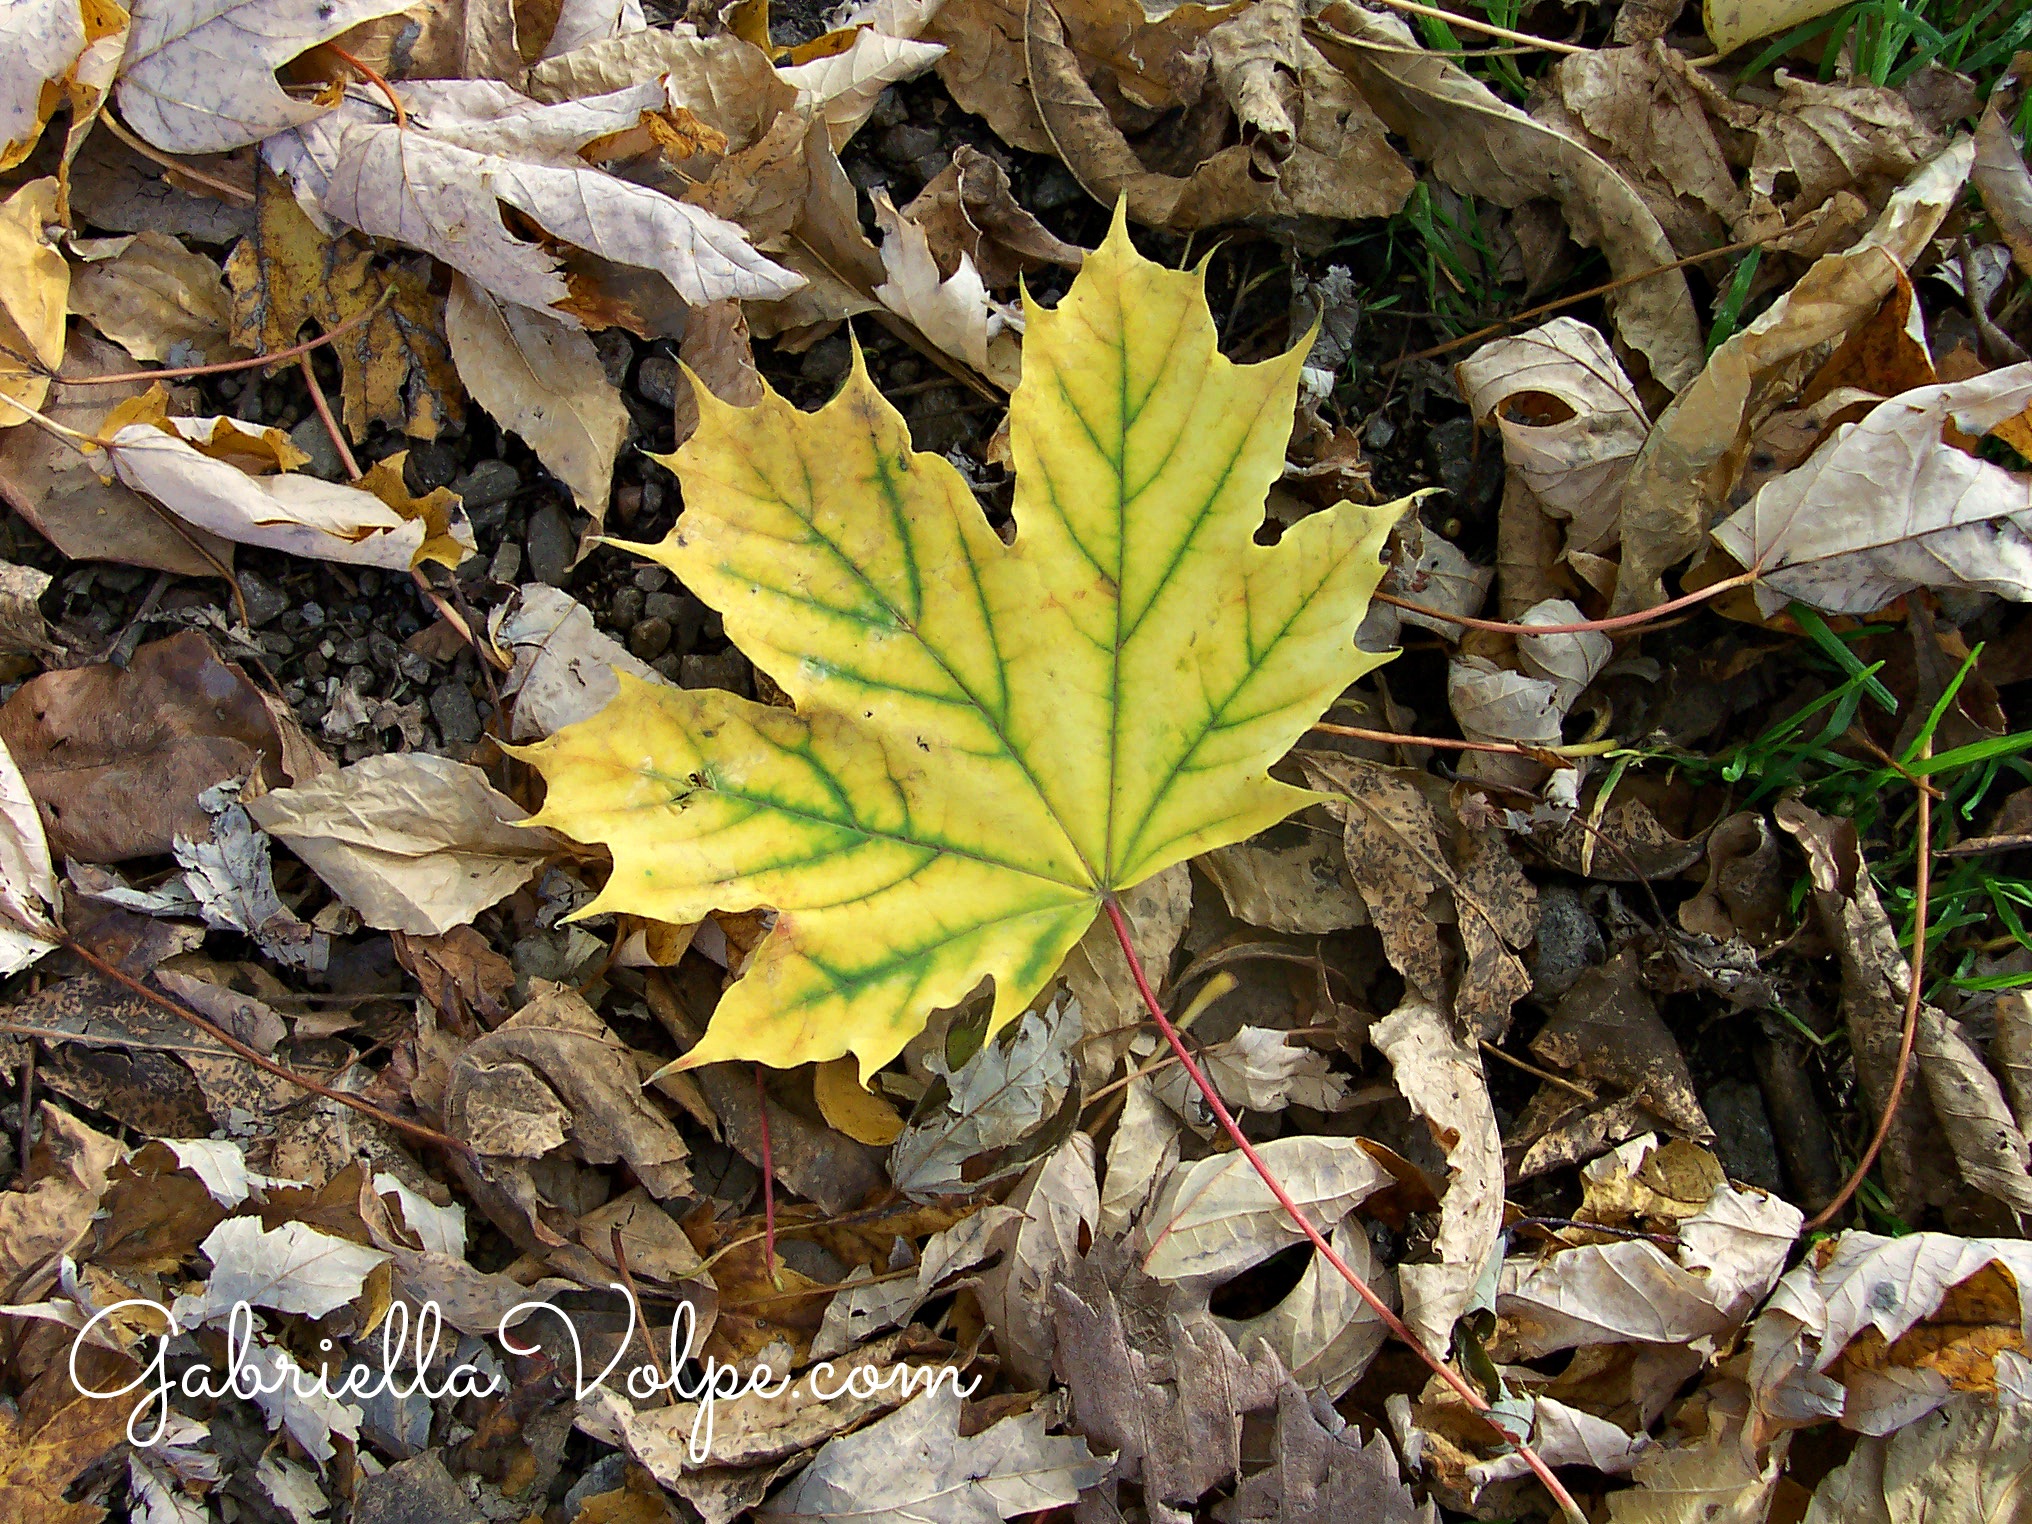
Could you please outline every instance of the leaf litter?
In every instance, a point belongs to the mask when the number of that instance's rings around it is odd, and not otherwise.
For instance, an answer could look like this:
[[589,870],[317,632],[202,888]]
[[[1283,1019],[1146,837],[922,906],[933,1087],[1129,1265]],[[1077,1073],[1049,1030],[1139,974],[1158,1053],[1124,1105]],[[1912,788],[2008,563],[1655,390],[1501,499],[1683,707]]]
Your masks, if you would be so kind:
[[[791,9],[233,4],[23,5],[0,94],[0,496],[13,511],[0,578],[0,935],[13,1124],[1,1518],[501,1518],[1326,1520],[1500,1517],[1911,1519],[2007,1512],[2026,1466],[2022,1215],[2032,1203],[2021,720],[2031,328],[2021,42],[2002,16],[1876,32],[1815,5],[1615,6],[1560,41],[1544,17],[1298,6],[878,1],[821,22]],[[392,1310],[431,1302],[478,1349],[516,1303],[550,1298],[598,1362],[683,1309],[716,1359],[978,1377],[975,1388],[723,1401],[703,1460],[687,1448],[702,1406],[608,1386],[573,1402],[561,1319],[515,1315],[540,1354],[472,1404],[291,1395],[171,1409],[162,1445],[126,1444],[123,1410],[70,1389],[60,1350],[93,1312],[138,1296],[213,1334],[248,1301],[254,1354],[284,1370],[367,1363]],[[154,1324],[104,1319],[79,1359],[130,1370]]]

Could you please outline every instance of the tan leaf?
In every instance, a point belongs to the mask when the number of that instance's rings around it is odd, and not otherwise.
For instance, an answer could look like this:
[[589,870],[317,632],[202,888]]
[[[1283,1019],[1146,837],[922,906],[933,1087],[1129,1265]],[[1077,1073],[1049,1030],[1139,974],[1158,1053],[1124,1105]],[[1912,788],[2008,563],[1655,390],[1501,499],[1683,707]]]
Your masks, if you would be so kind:
[[10,1302],[32,1300],[55,1282],[58,1257],[72,1251],[88,1231],[107,1187],[107,1173],[121,1157],[120,1145],[46,1101],[38,1108],[43,1129],[26,1183],[20,1188],[0,1193],[0,1281],[0,1295]]
[[[1971,174],[1990,219],[2010,249],[2021,273],[2032,277],[2032,171],[2028,169],[2022,149],[2010,130],[2008,111],[2012,104],[2023,99],[2024,79],[2009,77],[1997,82],[1986,104],[1975,135],[1976,155]],[[2020,74],[2014,65],[2013,76]]]
[[686,108],[727,137],[736,149],[754,144],[781,112],[796,102],[796,87],[781,78],[761,49],[729,33],[705,39],[689,24],[633,32],[585,45],[564,54],[547,58],[529,71],[528,90],[538,100],[558,102],[594,96],[667,76],[669,103]]
[[1744,43],[1785,31],[1837,8],[1840,0],[1703,0],[1703,26],[1719,54],[1728,54]]
[[908,321],[934,345],[1006,389],[1013,389],[1020,375],[1020,348],[1012,315],[990,300],[978,273],[963,255],[955,275],[944,279],[930,250],[924,230],[898,213],[884,191],[876,190],[872,197],[877,224],[883,234],[881,255],[888,279],[873,292],[878,300]]
[[[1229,1152],[1177,1167],[1144,1224],[1143,1272],[1159,1280],[1227,1276],[1306,1239],[1253,1166],[1240,1152]],[[1326,1233],[1361,1202],[1391,1183],[1390,1176],[1354,1138],[1294,1135],[1259,1145],[1256,1151],[1315,1228]]]
[[144,231],[128,239],[108,241],[121,245],[106,258],[88,260],[73,271],[68,299],[70,309],[141,361],[165,361],[173,365],[211,363],[232,357],[236,347],[229,336],[232,319],[230,300],[216,263],[187,250],[171,236]]
[[58,222],[58,181],[51,177],[29,181],[0,204],[0,429],[23,423],[26,415],[6,403],[11,398],[39,410],[51,387],[48,378],[28,366],[31,359],[52,371],[63,362],[70,267],[47,239],[46,230]]
[[489,637],[510,656],[514,665],[503,683],[503,692],[516,698],[509,740],[522,741],[546,735],[595,714],[620,691],[616,673],[623,672],[645,683],[665,685],[668,681],[595,626],[591,612],[559,590],[541,582],[523,585],[515,611],[504,618],[498,610]]
[[1003,1256],[976,1282],[976,1295],[1011,1375],[1024,1386],[1040,1389],[1048,1385],[1053,1363],[1054,1323],[1050,1292],[1066,1267],[1077,1260],[1096,1229],[1100,1210],[1092,1139],[1076,1131],[1052,1153],[1034,1163],[1011,1194],[1006,1205],[1025,1215],[1002,1235]]
[[957,270],[962,254],[971,260],[988,289],[1001,289],[1014,284],[1023,273],[1050,263],[1078,270],[1085,251],[1058,239],[1015,201],[1006,170],[995,160],[966,144],[956,147],[951,161],[903,211],[904,217],[922,227],[941,272],[949,276]]
[[1948,1511],[1970,1520],[2003,1521],[2021,1515],[2027,1490],[2032,1488],[2032,1408],[2022,1403],[1994,1403],[1969,1394],[1950,1403],[1935,1421],[1908,1425],[1885,1437],[1864,1437],[1846,1462],[1820,1482],[1803,1524],[1922,1524]]
[[[755,363],[747,319],[740,303],[732,300],[707,304],[692,309],[679,348],[679,359],[703,386],[722,401],[745,407],[760,403],[765,388]],[[679,384],[674,405],[675,445],[683,445],[697,429],[699,418],[698,398],[690,385]]]
[[499,303],[461,276],[454,276],[444,321],[453,359],[474,400],[502,425],[525,439],[548,470],[571,490],[577,504],[592,515],[594,533],[602,526],[611,489],[613,466],[629,430],[629,416],[591,341],[573,325],[529,307]]
[[934,65],[945,53],[943,45],[887,35],[871,26],[854,30],[850,46],[812,61],[778,68],[778,77],[797,88],[796,110],[819,115],[825,121],[835,151],[843,146],[867,120],[884,89],[915,77]]

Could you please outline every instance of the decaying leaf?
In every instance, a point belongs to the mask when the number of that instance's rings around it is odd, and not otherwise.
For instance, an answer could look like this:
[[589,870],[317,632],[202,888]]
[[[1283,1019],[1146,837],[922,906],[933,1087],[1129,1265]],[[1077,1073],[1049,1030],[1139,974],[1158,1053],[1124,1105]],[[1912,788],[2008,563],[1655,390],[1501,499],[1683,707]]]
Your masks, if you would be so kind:
[[58,1257],[70,1253],[86,1234],[107,1187],[108,1172],[120,1158],[120,1144],[45,1101],[39,1112],[43,1128],[41,1145],[31,1160],[31,1175],[24,1187],[0,1193],[0,1280],[0,1295],[10,1302],[30,1300],[42,1294],[56,1279]]
[[297,787],[272,791],[247,806],[256,823],[290,847],[369,925],[416,935],[443,935],[528,882],[554,848],[546,833],[521,826],[527,813],[492,788],[480,769],[423,753],[375,756]]
[[489,637],[512,658],[513,665],[502,685],[504,694],[515,697],[510,739],[523,740],[546,735],[594,715],[619,693],[618,672],[652,686],[668,681],[596,628],[591,612],[563,592],[542,582],[525,583],[513,612],[498,610]]
[[[51,389],[47,374],[63,363],[70,266],[48,240],[46,229],[57,222],[58,182],[52,177],[29,181],[0,203],[0,347],[0,429],[22,424],[27,416],[7,403],[9,398],[39,410]],[[40,373],[31,368],[31,360],[45,369]]]
[[1053,1363],[1054,1337],[1051,1290],[1064,1270],[1080,1257],[1084,1241],[1090,1241],[1100,1215],[1092,1139],[1076,1131],[1065,1143],[1032,1166],[1005,1205],[1024,1216],[1000,1234],[1001,1260],[977,1279],[976,1293],[1012,1375],[1021,1385],[1042,1389],[1048,1385]]
[[17,973],[57,946],[52,911],[60,904],[59,891],[41,816],[20,770],[4,742],[0,740],[0,973]]
[[271,1231],[256,1217],[238,1217],[219,1224],[201,1246],[214,1265],[205,1293],[205,1319],[223,1322],[237,1301],[318,1318],[360,1295],[368,1272],[387,1261],[388,1254],[321,1231],[301,1221],[287,1221]]
[[1943,441],[1948,425],[1976,437],[2032,407],[2032,364],[2020,364],[1967,380],[1911,390],[1874,408],[1858,423],[1846,423],[1802,465],[1767,482],[1750,502],[1714,530],[1714,540],[1744,565],[1761,568],[1756,599],[1767,616],[1795,598],[1832,613],[1869,614],[1916,587],[1971,589],[2032,601],[2032,519],[2024,478]]
[[[724,616],[732,635],[802,710],[757,706],[716,691],[659,694],[625,682],[614,706],[527,753],[550,781],[542,822],[611,846],[617,867],[597,905],[682,922],[718,908],[774,905],[779,918],[686,1064],[743,1056],[782,1064],[855,1052],[867,1074],[898,1053],[931,1008],[957,1002],[987,974],[997,981],[992,1029],[1013,1020],[1092,922],[1101,895],[1282,818],[1307,797],[1257,771],[1285,750],[1330,697],[1378,660],[1354,650],[1351,630],[1381,570],[1375,548],[1402,510],[1347,506],[1303,519],[1273,548],[1250,543],[1288,432],[1300,354],[1242,370],[1218,357],[1198,276],[1163,271],[1133,253],[1121,218],[1056,311],[1026,314],[1025,381],[1012,400],[1020,533],[1003,544],[949,464],[909,452],[903,423],[859,369],[826,411],[806,417],[775,396],[747,411],[701,400],[701,430],[672,460],[688,487],[685,519],[654,554]],[[1183,698],[1172,676],[1188,647],[1203,681]]]
[[2032,1408],[2023,1401],[1992,1402],[1966,1394],[1932,1414],[1905,1425],[1886,1438],[1864,1437],[1846,1462],[1822,1481],[1805,1516],[1805,1524],[1919,1524],[1928,1519],[1951,1516],[2000,1521],[2022,1514],[2027,1489],[2032,1486]]
[[[0,1518],[16,1524],[97,1524],[107,1516],[105,1508],[91,1501],[67,1501],[64,1495],[83,1472],[123,1442],[128,1411],[125,1404],[89,1397],[68,1381],[61,1360],[47,1369],[30,1390],[37,1400],[0,1410]],[[102,1388],[117,1386],[126,1375],[120,1371],[90,1384]]]
[[455,277],[444,317],[452,356],[473,399],[502,425],[525,438],[547,469],[570,489],[580,508],[592,515],[595,532],[603,524],[615,461],[627,435],[630,420],[617,390],[607,378],[592,342],[576,328],[530,307],[499,303],[462,277]]
[[2024,154],[2008,124],[2008,107],[2022,99],[2025,86],[2024,72],[2015,62],[2011,73],[1994,87],[1975,134],[1976,154],[1970,175],[1981,194],[1985,208],[2009,248],[2021,273],[2032,274],[2032,170],[2028,170]]
[[[1239,1153],[1220,1154],[1177,1169],[1146,1220],[1143,1272],[1160,1281],[1227,1276],[1305,1238],[1251,1163]],[[1316,1229],[1326,1233],[1365,1198],[1390,1184],[1392,1178],[1355,1139],[1299,1135],[1258,1145],[1259,1155]]]
[[[99,249],[73,272],[68,297],[69,308],[140,361],[163,361],[174,366],[222,361],[232,356],[230,300],[217,265],[164,234],[146,231],[126,238],[95,241],[112,247]],[[73,251],[84,252],[75,239]]]

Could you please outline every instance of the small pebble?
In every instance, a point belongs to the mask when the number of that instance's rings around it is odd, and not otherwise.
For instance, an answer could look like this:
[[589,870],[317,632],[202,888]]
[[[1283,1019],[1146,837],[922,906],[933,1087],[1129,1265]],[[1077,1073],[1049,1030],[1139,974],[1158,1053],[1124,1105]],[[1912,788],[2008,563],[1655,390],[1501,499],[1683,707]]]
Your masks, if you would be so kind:
[[457,476],[459,467],[459,452],[448,443],[439,440],[415,442],[411,445],[403,466],[404,485],[411,493],[420,496],[440,487],[448,486]]
[[1054,211],[1082,200],[1087,195],[1076,179],[1061,165],[1053,163],[1037,174],[1030,195],[1024,203],[1034,211]]
[[803,357],[799,372],[802,379],[820,383],[835,383],[844,378],[850,366],[851,351],[845,339],[836,335],[815,344]]
[[879,96],[870,114],[869,125],[879,131],[902,125],[909,120],[908,107],[896,86],[889,86]]
[[651,355],[643,360],[637,371],[636,390],[645,399],[666,409],[673,406],[683,377],[677,361],[665,355]]
[[290,608],[289,596],[272,583],[252,571],[242,570],[239,576],[239,585],[246,604],[250,623],[255,629],[264,626]]
[[905,124],[884,130],[875,140],[876,153],[888,164],[900,168],[908,167],[915,161],[939,150],[942,136],[934,129]]
[[679,596],[666,592],[651,592],[644,601],[644,612],[647,617],[673,622],[680,616],[683,602]]
[[493,581],[512,585],[518,578],[521,567],[521,548],[514,541],[504,541],[498,546],[489,568],[489,574]]
[[669,620],[659,617],[646,617],[635,624],[629,633],[628,644],[630,651],[641,660],[651,661],[664,654],[671,644],[672,628]]
[[633,362],[634,346],[626,333],[616,327],[592,333],[591,337],[607,380],[617,388],[625,385],[629,369]]
[[679,682],[684,688],[716,688],[747,697],[750,689],[748,666],[744,658],[735,653],[727,652],[714,655],[686,655],[681,660]]
[[432,691],[429,701],[429,708],[447,747],[455,750],[469,748],[477,742],[484,730],[471,692],[463,683],[452,681],[442,684]]
[[305,602],[300,611],[304,626],[309,629],[314,630],[322,628],[326,620],[326,613],[323,607],[315,602]]
[[563,511],[553,503],[547,503],[531,514],[525,538],[530,574],[541,581],[562,589],[569,577],[575,548],[575,538]]
[[397,660],[397,670],[400,676],[413,684],[421,684],[428,681],[431,675],[431,666],[427,658],[415,651],[404,650]]
[[614,594],[610,608],[610,625],[626,633],[643,618],[644,604],[642,591],[632,586],[625,586]]
[[635,570],[632,580],[634,588],[646,594],[658,592],[669,584],[670,577],[668,571],[661,566],[644,566]]
[[615,490],[612,503],[612,515],[623,524],[632,524],[641,510],[643,502],[643,490],[641,484],[630,482],[622,485]]
[[521,483],[519,471],[504,460],[482,460],[455,483],[454,488],[469,512],[506,502],[519,490]]
[[289,437],[292,443],[311,458],[298,470],[328,481],[341,482],[348,479],[337,448],[321,418],[314,415],[290,429]]

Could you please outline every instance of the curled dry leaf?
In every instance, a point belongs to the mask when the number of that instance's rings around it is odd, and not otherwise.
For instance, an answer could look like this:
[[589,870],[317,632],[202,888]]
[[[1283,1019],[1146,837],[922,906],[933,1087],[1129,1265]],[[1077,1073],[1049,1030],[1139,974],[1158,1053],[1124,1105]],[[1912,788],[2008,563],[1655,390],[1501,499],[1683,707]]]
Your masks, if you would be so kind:
[[9,68],[0,80],[0,169],[10,169],[27,157],[63,95],[56,87],[67,81],[91,40],[114,30],[105,9],[79,0],[31,0],[0,11],[0,55],[9,59]]
[[530,95],[545,103],[578,100],[664,78],[670,105],[683,107],[726,136],[737,150],[752,145],[796,99],[796,87],[781,78],[762,49],[730,33],[703,38],[693,26],[682,22],[672,27],[636,31],[588,44],[540,62],[529,72]]
[[1096,1230],[1100,1208],[1092,1139],[1076,1131],[1063,1144],[1031,1167],[1005,1204],[1024,1216],[1000,1235],[1001,1259],[977,1279],[974,1292],[1012,1377],[1022,1386],[1042,1390],[1050,1384],[1055,1339],[1050,1290],[1064,1271],[1076,1261]]
[[52,912],[60,903],[58,885],[41,816],[20,770],[4,741],[0,739],[0,974],[11,974],[30,965],[56,946]]
[[[1672,262],[1672,248],[1655,216],[1618,172],[1579,144],[1502,101],[1460,66],[1420,47],[1400,19],[1340,1],[1320,12],[1323,51],[1347,70],[1369,103],[1441,180],[1456,190],[1510,207],[1543,195],[1557,199],[1575,239],[1601,248],[1616,276],[1629,275]],[[1654,378],[1669,388],[1681,387],[1699,371],[1702,344],[1689,290],[1682,275],[1635,282],[1610,298],[1610,312],[1625,341],[1648,361]]]
[[896,211],[885,191],[877,190],[872,197],[877,224],[884,236],[880,252],[888,279],[873,292],[877,300],[907,320],[936,346],[1005,389],[1014,388],[1019,375],[1019,324],[1011,313],[990,300],[978,272],[963,254],[953,276],[942,277],[923,228]]
[[370,926],[417,935],[442,935],[527,883],[556,845],[550,834],[520,825],[527,813],[493,789],[480,769],[426,754],[391,754],[370,758],[298,787],[276,790],[248,803],[254,822],[292,848]]
[[1050,263],[1077,270],[1085,251],[1058,239],[1015,200],[1006,170],[994,159],[965,143],[956,148],[951,161],[902,212],[905,218],[923,228],[941,272],[949,276],[957,270],[962,255],[971,260],[988,289],[1002,289],[1015,284],[1022,274]]
[[[1384,1322],[1316,1248],[1296,1286],[1270,1310],[1245,1320],[1217,1319],[1235,1348],[1252,1351],[1267,1345],[1300,1387],[1330,1401],[1345,1393],[1366,1369],[1388,1337]],[[1396,1303],[1397,1290],[1392,1270],[1376,1254],[1363,1227],[1351,1215],[1327,1236],[1340,1257],[1387,1305]]]
[[504,427],[524,437],[547,469],[570,489],[579,508],[591,514],[595,533],[604,521],[614,464],[629,431],[630,419],[616,387],[609,381],[593,343],[574,326],[531,307],[500,303],[462,277],[454,276],[444,324],[454,362],[474,400]]
[[[1061,965],[1061,976],[1078,1008],[1084,1034],[1076,1051],[1080,1072],[1090,1090],[1110,1080],[1136,1029],[1146,1020],[1141,996],[1111,924],[1102,919],[1091,926]],[[1176,863],[1123,895],[1120,901],[1139,963],[1160,990],[1193,909],[1190,869]]]
[[1653,1448],[1633,1469],[1634,1488],[1610,1494],[1608,1503],[1610,1524],[1755,1524],[1766,1519],[1783,1474],[1786,1446],[1756,1447],[1745,1437],[1741,1422],[1713,1414],[1708,1432],[1694,1443]]
[[2032,600],[2032,513],[2025,478],[1944,441],[1948,426],[1976,437],[2032,407],[2032,364],[2018,364],[1964,381],[1921,387],[1882,403],[1856,423],[1844,423],[1804,464],[1767,482],[1750,502],[1714,530],[1714,540],[1741,564],[1762,569],[1755,596],[1767,617],[1794,598],[1831,613],[1870,614],[1917,587],[1983,591],[2022,601]]
[[30,1300],[43,1294],[56,1280],[58,1258],[71,1252],[88,1231],[108,1185],[108,1173],[122,1156],[120,1144],[45,1101],[39,1109],[44,1133],[25,1188],[0,1192],[0,1296],[9,1302]]
[[2028,170],[2024,154],[2009,125],[2012,107],[2022,99],[2025,83],[2021,56],[2014,63],[2011,75],[1998,82],[1986,104],[1975,134],[1976,154],[1971,173],[1991,221],[2009,248],[2021,273],[2032,277],[2032,170]]
[[[1234,1151],[1177,1167],[1144,1224],[1143,1273],[1161,1281],[1227,1277],[1305,1238],[1248,1159]],[[1316,1229],[1324,1233],[1392,1179],[1356,1139],[1321,1136],[1291,1136],[1259,1145],[1257,1152]]]
[[817,115],[825,122],[834,150],[840,149],[868,119],[885,88],[914,78],[937,63],[946,51],[942,45],[888,34],[873,25],[854,29],[847,47],[806,62],[778,68],[777,77],[797,88],[796,110]]
[[226,152],[316,120],[327,107],[287,96],[275,79],[275,70],[309,48],[332,40],[358,23],[403,9],[408,0],[232,0],[208,5],[186,0],[135,0],[128,45],[116,93],[121,113],[132,129],[159,149],[174,153]]
[[1624,480],[1651,424],[1641,400],[1605,340],[1594,327],[1563,316],[1517,337],[1495,340],[1479,348],[1456,368],[1461,390],[1478,419],[1495,419],[1509,465],[1551,515],[1568,521],[1567,549],[1595,553],[1615,543]]
[[1658,419],[1626,478],[1621,529],[1623,556],[1611,612],[1622,614],[1664,602],[1663,573],[1698,549],[1731,484],[1718,469],[1739,448],[1749,425],[1752,396],[1786,363],[1836,345],[1851,328],[1875,312],[1896,287],[1898,275],[1921,254],[1959,195],[1973,161],[1973,144],[1963,139],[1923,166],[1894,194],[1871,231],[1854,248],[1818,259],[1797,284],[1748,326],[1725,341]]
[[2023,1401],[1992,1402],[1973,1394],[1960,1396],[1930,1417],[1904,1426],[1885,1438],[1865,1437],[1844,1463],[1820,1483],[1803,1524],[1919,1524],[1948,1510],[1971,1519],[2003,1521],[2022,1512],[2026,1488],[2032,1485],[2032,1406]]
[[[117,479],[157,500],[195,526],[226,539],[326,561],[407,572],[427,559],[455,567],[477,548],[458,498],[442,487],[418,500],[403,485],[400,456],[377,461],[357,487],[290,473],[306,459],[280,430],[265,428],[252,437],[226,418],[158,418],[119,425],[106,450]],[[284,474],[254,477],[234,462],[235,457],[260,465],[281,464]]]

